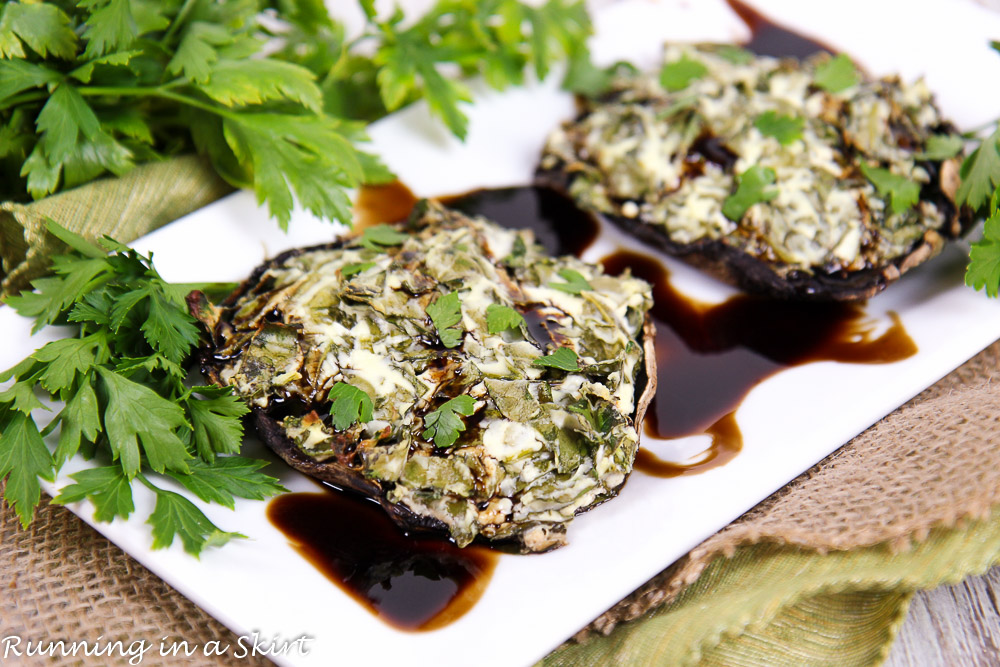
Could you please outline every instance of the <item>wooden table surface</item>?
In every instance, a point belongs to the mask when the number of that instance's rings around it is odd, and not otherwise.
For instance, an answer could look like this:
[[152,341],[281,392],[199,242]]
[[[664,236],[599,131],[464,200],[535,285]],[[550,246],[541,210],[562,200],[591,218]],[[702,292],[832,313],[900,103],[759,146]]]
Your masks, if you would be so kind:
[[918,593],[913,599],[908,615],[886,662],[886,667],[943,666],[996,666],[1000,664],[1000,565],[982,576],[968,578],[961,583]]

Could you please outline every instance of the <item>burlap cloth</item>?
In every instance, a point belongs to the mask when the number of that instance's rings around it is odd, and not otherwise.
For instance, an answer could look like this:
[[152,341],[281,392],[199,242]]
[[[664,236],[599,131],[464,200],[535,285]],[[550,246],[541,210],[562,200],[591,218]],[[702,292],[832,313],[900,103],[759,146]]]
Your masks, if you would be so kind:
[[[883,660],[914,590],[957,580],[1000,563],[1000,449],[1000,386],[992,381],[1000,368],[1000,341],[890,415],[701,545],[592,623],[544,661],[550,665],[666,663],[741,664],[872,664]],[[49,640],[186,640],[193,646],[212,641],[235,644],[236,636],[63,508],[43,504],[31,528],[22,531],[9,507],[0,509],[0,635]],[[0,218],[0,253],[5,258],[6,286],[35,271],[39,260],[12,225],[32,227],[21,235],[36,244],[42,218],[35,209],[93,237],[110,230],[125,242],[221,195],[228,189],[195,160],[188,158],[155,166],[126,178],[93,185],[26,207],[13,207],[17,215]],[[141,664],[220,662],[201,657],[163,658],[153,652]],[[131,213],[117,199],[126,196]]]

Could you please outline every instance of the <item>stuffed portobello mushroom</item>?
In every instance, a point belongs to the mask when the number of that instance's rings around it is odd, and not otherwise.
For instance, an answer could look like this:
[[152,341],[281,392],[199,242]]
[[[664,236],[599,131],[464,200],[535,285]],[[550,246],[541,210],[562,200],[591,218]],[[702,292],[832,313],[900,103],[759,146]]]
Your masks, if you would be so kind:
[[650,285],[628,275],[613,277],[573,257],[549,258],[528,231],[514,231],[424,201],[402,226],[379,225],[331,244],[288,252],[264,264],[218,308],[195,292],[190,298],[192,310],[210,332],[211,345],[203,354],[203,368],[215,383],[231,386],[252,407],[261,437],[290,465],[314,477],[374,498],[406,530],[444,532],[462,547],[476,539],[511,544],[525,552],[545,551],[564,544],[567,523],[576,515],[617,494],[632,469],[639,438],[637,428],[654,389]]
[[758,57],[728,45],[668,46],[663,69],[658,74],[635,74],[619,78],[611,92],[598,100],[583,102],[582,114],[550,135],[539,165],[538,181],[566,190],[582,207],[598,212],[639,237],[746,290],[787,298],[850,300],[870,297],[908,270],[940,251],[946,239],[957,237],[973,223],[971,213],[954,206],[962,139],[941,115],[922,80],[908,86],[895,77],[870,81],[859,74],[846,56],[819,55],[807,61]]

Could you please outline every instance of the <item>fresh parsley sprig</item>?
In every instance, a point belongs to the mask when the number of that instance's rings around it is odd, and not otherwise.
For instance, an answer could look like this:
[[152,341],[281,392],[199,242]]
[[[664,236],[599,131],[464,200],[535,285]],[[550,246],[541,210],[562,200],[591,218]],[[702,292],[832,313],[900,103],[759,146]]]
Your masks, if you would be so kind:
[[779,195],[778,190],[773,186],[776,180],[776,175],[773,169],[755,164],[737,176],[737,190],[723,201],[722,212],[729,220],[739,221],[754,204],[771,201]]
[[1000,126],[965,158],[960,170],[961,183],[956,193],[956,203],[960,206],[967,206],[987,217],[982,238],[971,245],[969,262],[965,276],[966,284],[978,290],[983,288],[988,296],[995,297],[1000,293],[1000,233],[997,228],[1000,223],[996,203],[1000,195]]
[[365,124],[422,97],[455,134],[464,138],[468,121],[459,106],[470,97],[460,78],[480,74],[495,88],[522,83],[527,66],[544,78],[554,61],[571,53],[578,58],[591,25],[581,0],[550,0],[537,8],[512,0],[441,0],[416,22],[407,21],[400,10],[385,20],[377,18],[371,0],[359,0],[368,18],[368,30],[359,39],[347,40],[343,25],[330,17],[321,1],[246,0],[91,0],[75,3],[6,2],[0,8],[0,199],[39,198],[108,173],[122,175],[138,163],[193,150],[208,156],[221,176],[238,187],[251,188],[284,228],[288,224],[294,200],[319,217],[350,223],[349,187],[391,179],[391,174],[375,157],[358,149]]
[[[350,221],[350,204],[345,190],[369,180],[384,180],[389,174],[374,158],[359,151],[354,144],[363,138],[360,126],[325,113],[315,74],[301,65],[261,56],[268,36],[258,18],[265,5],[260,2],[147,2],[140,0],[101,0],[67,4],[4,3],[0,24],[11,27],[0,41],[0,120],[4,133],[18,140],[0,150],[3,176],[36,199],[105,174],[123,175],[137,163],[194,148],[209,156],[222,176],[237,186],[252,188],[283,227],[287,225],[294,198],[319,217]],[[2,196],[17,196],[17,187]]]
[[462,325],[461,300],[458,292],[450,292],[439,297],[425,308],[426,313],[430,317],[439,337],[441,344],[448,348],[455,348],[461,345],[464,332]]
[[509,329],[517,329],[525,324],[524,317],[516,310],[510,307],[499,304],[490,304],[487,308],[486,313],[487,329],[489,334],[494,335]]
[[694,81],[703,77],[708,73],[708,69],[701,61],[684,54],[679,60],[667,63],[660,70],[660,83],[668,92],[678,92],[685,89]]
[[[29,525],[40,498],[39,479],[52,480],[67,460],[79,453],[89,459],[98,458],[105,464],[70,476],[75,482],[63,489],[53,502],[68,503],[88,498],[95,504],[95,519],[103,521],[129,517],[134,510],[132,487],[137,480],[156,494],[156,505],[149,519],[156,548],[169,546],[177,536],[189,552],[197,555],[208,545],[221,544],[238,535],[218,529],[189,499],[153,484],[153,473],[174,479],[202,500],[233,507],[234,497],[262,499],[283,490],[276,480],[259,472],[266,463],[238,456],[243,434],[241,419],[248,409],[230,390],[212,386],[186,386],[187,363],[199,338],[194,319],[188,313],[184,297],[191,289],[213,286],[171,284],[159,277],[150,258],[108,238],[99,247],[51,222],[48,230],[69,246],[69,253],[53,258],[53,275],[33,282],[37,291],[6,299],[9,305],[35,321],[35,331],[51,323],[76,327],[76,335],[49,343],[0,376],[0,382],[14,381],[0,396],[0,478],[6,477],[5,500],[14,507],[23,526]],[[42,432],[33,417],[37,410],[47,410],[35,393],[40,390],[64,405]],[[42,436],[59,431],[54,453],[46,447]]]
[[578,354],[573,350],[565,347],[559,347],[550,354],[535,359],[532,363],[532,366],[552,368],[567,371],[576,371],[580,370]]
[[775,138],[783,146],[787,146],[802,138],[803,131],[805,124],[805,118],[780,114],[773,110],[768,110],[755,118],[754,125],[763,135]]
[[380,42],[373,58],[379,94],[385,109],[390,112],[420,97],[426,98],[430,108],[457,137],[465,138],[469,122],[459,105],[470,100],[469,90],[449,72],[459,73],[464,77],[480,74],[491,87],[500,89],[524,83],[525,69],[530,67],[539,79],[547,77],[553,62],[576,54],[592,27],[583,2],[576,0],[550,0],[536,7],[513,0],[441,0],[414,25],[404,28],[404,14],[399,9],[384,21],[376,16],[373,0],[361,0],[370,26],[364,37],[376,39]]
[[965,276],[966,284],[978,290],[985,289],[987,295],[996,298],[1000,292],[1000,216],[993,205],[992,215],[985,221],[982,238],[970,247],[970,262]]
[[832,94],[840,93],[851,88],[859,83],[863,79],[854,64],[846,54],[841,53],[817,66],[814,75],[813,83],[816,87],[824,90]]
[[341,431],[346,430],[356,423],[364,424],[372,420],[373,416],[374,404],[370,396],[363,391],[349,384],[342,382],[338,382],[330,389],[329,398],[332,402],[331,407],[331,413],[334,427]]
[[866,178],[872,183],[879,195],[890,200],[890,209],[893,214],[903,213],[916,205],[920,198],[920,184],[905,177],[893,173],[887,169],[873,166],[862,161],[859,165],[861,171]]
[[466,430],[466,426],[461,417],[470,416],[475,412],[475,399],[466,395],[461,395],[448,400],[437,409],[427,414],[424,420],[425,430],[421,433],[424,439],[433,441],[436,447],[445,448],[453,446],[457,441],[460,434]]
[[558,271],[558,275],[567,282],[561,283],[550,282],[546,286],[571,294],[579,295],[582,291],[593,291],[592,287],[582,274],[572,269],[565,268]]

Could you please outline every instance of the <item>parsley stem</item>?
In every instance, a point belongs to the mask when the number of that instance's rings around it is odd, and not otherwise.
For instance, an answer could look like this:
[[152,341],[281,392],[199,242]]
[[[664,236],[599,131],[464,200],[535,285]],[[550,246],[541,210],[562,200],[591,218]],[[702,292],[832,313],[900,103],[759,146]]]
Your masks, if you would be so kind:
[[49,93],[44,90],[38,90],[24,93],[7,98],[0,104],[0,108],[8,108],[43,100],[49,98]]
[[174,81],[160,86],[152,87],[106,87],[90,86],[77,88],[81,94],[87,96],[120,96],[124,97],[133,96],[157,97],[174,101],[184,105],[201,109],[214,114],[233,119],[237,114],[222,108],[201,101],[195,98],[173,92],[168,88],[177,86],[182,82]]
[[81,95],[88,96],[148,96],[154,93],[157,88],[145,87],[126,86],[118,87],[96,86],[82,86],[77,88]]
[[178,30],[186,21],[188,15],[195,4],[195,0],[185,0],[184,3],[161,40],[161,44],[166,44],[170,42]]
[[150,482],[141,472],[138,472],[135,477],[139,481],[148,488],[155,492],[157,492],[161,490]]
[[150,94],[182,104],[200,109],[230,119],[237,118],[238,114],[217,106],[212,105],[191,97],[175,93],[162,87],[153,90]]

